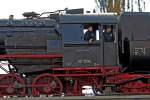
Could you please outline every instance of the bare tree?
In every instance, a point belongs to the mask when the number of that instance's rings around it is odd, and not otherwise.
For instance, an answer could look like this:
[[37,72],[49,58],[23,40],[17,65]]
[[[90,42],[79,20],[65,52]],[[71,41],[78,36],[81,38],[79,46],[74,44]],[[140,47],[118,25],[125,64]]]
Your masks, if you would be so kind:
[[138,8],[138,12],[141,12],[145,10],[145,0],[95,0],[96,4],[97,4],[97,8],[98,8],[100,12],[105,12],[103,13],[108,12],[117,12],[119,15],[120,12],[124,12],[128,11],[132,12],[136,10],[133,9]]
[[107,12],[106,9],[106,4],[107,0],[95,0],[95,1],[100,12],[105,12],[103,13]]

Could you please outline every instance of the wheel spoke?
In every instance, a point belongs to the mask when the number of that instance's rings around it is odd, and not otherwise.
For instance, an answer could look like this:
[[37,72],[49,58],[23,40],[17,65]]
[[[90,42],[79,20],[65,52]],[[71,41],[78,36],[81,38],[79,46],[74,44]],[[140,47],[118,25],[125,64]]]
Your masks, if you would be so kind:
[[[50,74],[42,74],[40,75],[36,78],[35,79],[33,83],[33,85],[39,85],[42,87],[33,87],[34,91],[35,89],[37,93],[36,94],[35,94],[36,96],[38,92],[39,94],[43,94],[50,95],[61,93],[62,91],[62,87],[63,89],[62,84],[58,78],[54,76],[53,76]],[[39,82],[40,79],[41,82]],[[48,86],[45,86],[46,85]]]
[[2,80],[2,82],[0,82],[0,90],[2,91],[0,91],[3,96],[8,95],[17,95],[15,94],[23,96],[25,95],[25,84],[23,80],[16,75],[14,74],[8,74],[6,75],[5,75],[1,77],[0,76],[0,80]]

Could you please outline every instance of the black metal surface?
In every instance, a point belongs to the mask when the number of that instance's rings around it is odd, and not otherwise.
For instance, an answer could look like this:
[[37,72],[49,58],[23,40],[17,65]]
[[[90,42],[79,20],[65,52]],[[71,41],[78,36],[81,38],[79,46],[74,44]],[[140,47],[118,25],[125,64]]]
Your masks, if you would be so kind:
[[142,12],[143,13],[138,12],[136,13],[124,13],[121,17],[120,22],[121,20],[121,27],[122,31],[123,35],[122,33],[122,38],[128,37],[131,40],[149,40],[150,38],[150,27],[149,29],[150,23],[150,13]]
[[103,57],[104,61],[104,65],[107,66],[117,66],[117,58],[118,60],[117,50],[116,43],[112,42],[105,42],[104,45],[104,53],[103,51],[104,55],[104,59]]
[[56,54],[61,53],[62,53],[62,41],[60,40],[48,40],[47,43],[47,53],[58,53]]
[[[89,43],[83,40],[83,36],[84,24],[88,23],[101,25],[99,24],[117,24],[117,20],[116,16],[112,15],[106,15],[90,14],[92,15],[78,14],[62,15],[56,14],[56,16],[50,16],[55,18],[51,19],[34,19],[12,20],[0,20],[0,43],[1,41],[0,49],[1,49],[5,50],[6,54],[38,54],[59,53],[63,53],[64,55],[63,62],[63,66],[77,67],[84,66],[99,66],[97,65],[105,66],[109,65],[110,66],[115,66],[116,64],[117,57],[116,56],[117,52],[115,46],[116,48],[116,44],[114,45],[106,45],[101,41],[94,41],[96,42]],[[10,63],[15,66],[15,67],[19,72],[24,73],[28,72],[45,70],[50,68],[52,64],[51,60],[47,59],[40,60],[30,59],[9,59]],[[110,48],[113,49],[108,52],[103,52]],[[56,21],[53,19],[57,19]]]
[[101,60],[103,60],[99,54],[102,52],[100,47],[100,43],[96,45],[95,44],[91,45],[93,44],[90,45],[86,44],[70,45],[72,44],[68,45],[65,45],[63,49],[64,49],[63,54],[64,52],[64,56],[63,65],[65,67],[90,67],[95,66],[102,65],[103,61]]
[[116,16],[110,15],[102,15],[98,14],[100,15],[96,14],[94,15],[86,14],[88,15],[84,14],[85,15],[81,14],[77,14],[73,15],[61,15],[60,18],[60,23],[77,23],[75,24],[80,23],[107,23],[105,24],[109,23],[107,24],[113,23],[117,23],[118,21]]
[[42,49],[46,50],[47,47],[45,46],[10,46],[0,45],[0,48],[7,49]]
[[[125,64],[132,67],[133,68],[140,70],[148,70],[147,66],[150,66],[150,61],[149,63],[150,55],[150,47],[149,43],[150,45],[149,39],[150,41],[150,27],[149,29],[150,23],[150,13],[144,12],[136,12],[132,13],[123,13],[120,18],[120,23],[122,32],[122,45],[123,50],[122,52],[124,53],[124,57],[126,57],[124,62],[128,63],[130,64]],[[123,42],[123,41],[128,40],[128,44],[123,44],[126,42]],[[129,49],[129,50],[126,49],[130,48]]]
[[84,13],[84,9],[83,8],[80,8],[76,9],[72,9],[66,10],[66,14],[83,14]]
[[150,41],[132,41],[130,44],[130,62],[131,66],[138,66],[136,67],[142,66],[146,66],[144,67],[148,66],[146,67],[150,66],[150,60],[149,62],[150,56]]
[[13,27],[13,26],[16,27],[44,27],[42,26],[49,27],[54,27],[56,24],[55,20],[43,19],[45,20],[41,19],[22,19],[18,20],[20,19],[9,20],[5,19],[1,19],[0,22],[0,27],[10,27],[8,26]]
[[[52,19],[34,19],[12,20],[0,20],[0,36],[1,43],[0,47],[1,49],[5,49],[7,55],[8,54],[41,54],[56,53],[60,54],[60,53],[64,54],[63,62],[63,66],[77,67],[84,66],[116,66],[117,64],[118,59],[117,42],[117,37],[115,43],[112,41],[113,42],[106,43],[102,40],[101,35],[99,41],[95,41],[91,43],[89,43],[83,39],[83,31],[85,27],[83,26],[86,24],[92,24],[96,27],[95,31],[99,29],[100,35],[103,31],[100,26],[103,25],[116,25],[118,21],[117,17],[113,15],[88,14],[68,14],[64,15],[54,14],[56,15],[50,17],[55,17]],[[32,59],[9,59],[16,68],[22,72],[27,71],[35,71],[34,69],[36,69],[36,71],[50,68],[46,66],[51,63],[47,60],[42,61],[36,61]],[[32,64],[33,62],[33,66],[27,66],[31,64]],[[26,67],[31,67],[27,69],[26,68]],[[117,36],[117,32],[116,30],[116,34]],[[54,20],[57,19],[57,21]],[[123,33],[124,35],[124,30]]]
[[[21,20],[0,20],[0,38],[1,42],[0,49],[2,49],[6,51],[6,54],[47,54],[47,44],[48,40],[56,40],[58,39],[58,35],[55,30],[56,23],[54,20],[42,19],[25,19]],[[38,59],[40,60],[34,59],[8,59],[11,65],[12,63],[19,73],[33,72],[38,71],[46,70],[50,68],[52,64],[50,59]]]

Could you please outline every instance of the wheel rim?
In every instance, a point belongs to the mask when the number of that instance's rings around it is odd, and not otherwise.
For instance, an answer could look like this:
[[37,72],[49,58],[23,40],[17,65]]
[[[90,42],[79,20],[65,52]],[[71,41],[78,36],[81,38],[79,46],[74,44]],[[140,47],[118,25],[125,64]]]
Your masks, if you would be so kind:
[[5,74],[7,75],[2,75],[4,76],[0,77],[1,82],[0,80],[0,92],[2,96],[13,95],[24,96],[25,94],[25,84],[23,80],[17,75],[13,74]]
[[38,95],[42,94],[51,95],[60,95],[62,93],[63,87],[61,81],[55,76],[50,75],[52,74],[42,74],[38,76],[34,79],[32,86],[34,87],[32,89],[33,95]]

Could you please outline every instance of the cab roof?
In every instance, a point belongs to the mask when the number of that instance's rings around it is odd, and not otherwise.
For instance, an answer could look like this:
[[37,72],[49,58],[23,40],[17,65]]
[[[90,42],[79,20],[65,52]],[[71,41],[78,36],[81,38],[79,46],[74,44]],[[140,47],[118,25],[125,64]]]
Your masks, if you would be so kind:
[[110,23],[114,23],[114,24],[118,22],[117,17],[118,16],[112,15],[108,15],[94,14],[73,14],[75,15],[71,14],[68,14],[64,15],[60,15],[60,20],[59,18],[60,23],[75,23],[73,24],[82,23],[107,23],[105,24]]

